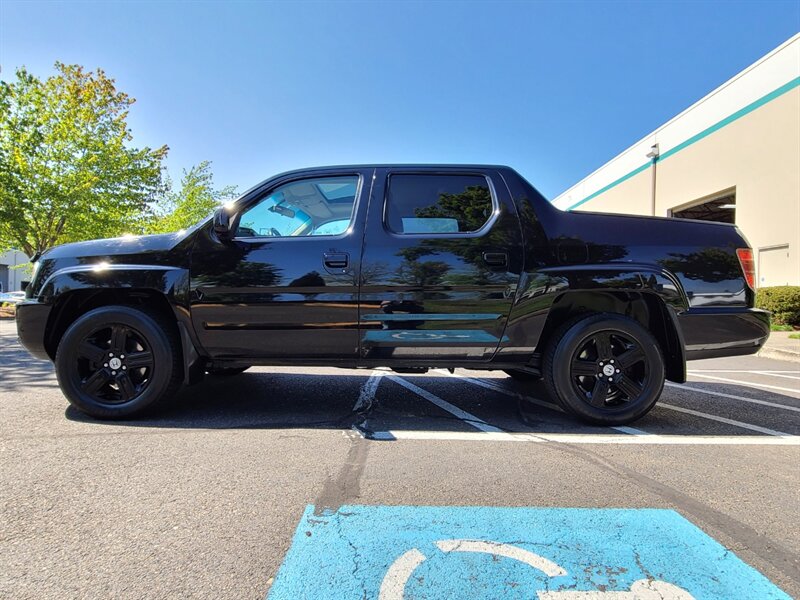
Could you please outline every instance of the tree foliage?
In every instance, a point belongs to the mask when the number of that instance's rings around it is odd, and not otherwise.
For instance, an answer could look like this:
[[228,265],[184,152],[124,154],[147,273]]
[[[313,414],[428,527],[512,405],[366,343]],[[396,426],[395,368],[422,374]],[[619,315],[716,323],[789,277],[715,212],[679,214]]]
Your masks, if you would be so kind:
[[55,63],[55,75],[42,80],[22,68],[17,70],[15,81],[0,83],[0,250],[15,247],[30,255],[60,243],[117,235],[138,229],[142,216],[163,191],[162,162],[168,150],[166,146],[157,149],[131,147],[132,136],[127,124],[128,112],[135,99],[116,89],[114,81],[101,70],[87,72],[80,66]]
[[192,226],[209,215],[224,199],[234,196],[236,192],[235,186],[229,186],[219,189],[214,187],[210,161],[204,161],[188,170],[184,170],[180,189],[176,191],[168,191],[161,200],[156,203],[154,218],[144,225],[143,229],[149,233],[163,233],[175,231]]

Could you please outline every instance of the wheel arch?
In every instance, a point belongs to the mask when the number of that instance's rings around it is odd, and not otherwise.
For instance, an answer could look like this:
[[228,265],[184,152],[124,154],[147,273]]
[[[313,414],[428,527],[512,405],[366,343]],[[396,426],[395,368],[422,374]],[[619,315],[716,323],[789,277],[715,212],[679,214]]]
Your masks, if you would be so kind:
[[48,356],[54,359],[59,340],[70,325],[81,315],[96,308],[111,305],[124,305],[139,308],[147,312],[154,312],[163,317],[163,321],[174,326],[181,343],[184,372],[184,383],[193,383],[202,378],[205,360],[191,325],[188,303],[188,270],[179,268],[137,265],[112,265],[106,268],[69,267],[56,272],[43,284],[38,301],[52,305],[45,330],[44,346]]
[[656,293],[645,291],[598,290],[594,291],[568,291],[561,294],[555,299],[548,314],[537,345],[537,354],[543,352],[549,343],[553,335],[562,324],[585,315],[600,313],[616,314],[632,319],[650,331],[658,342],[664,357],[666,378],[671,381],[682,383],[686,381],[686,365],[683,339],[674,309],[670,307]]

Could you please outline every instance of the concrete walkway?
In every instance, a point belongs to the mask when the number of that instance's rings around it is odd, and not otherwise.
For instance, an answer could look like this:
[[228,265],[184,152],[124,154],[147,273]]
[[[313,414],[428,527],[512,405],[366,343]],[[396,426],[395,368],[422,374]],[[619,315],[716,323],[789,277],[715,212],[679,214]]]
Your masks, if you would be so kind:
[[796,362],[800,363],[800,339],[789,339],[790,333],[800,333],[800,332],[793,332],[773,331],[764,347],[759,351],[758,356],[775,359]]

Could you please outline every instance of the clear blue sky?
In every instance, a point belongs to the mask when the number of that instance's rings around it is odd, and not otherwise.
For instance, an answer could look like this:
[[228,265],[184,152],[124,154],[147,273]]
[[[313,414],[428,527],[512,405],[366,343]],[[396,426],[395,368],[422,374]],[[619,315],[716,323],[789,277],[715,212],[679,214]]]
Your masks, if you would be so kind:
[[0,0],[0,78],[9,79],[20,64],[42,77],[51,73],[54,60],[102,68],[117,80],[118,87],[138,99],[130,119],[136,145],[170,145],[168,168],[176,180],[181,170],[205,159],[212,160],[217,185],[235,184],[242,190],[279,171],[305,166],[365,162],[487,162],[513,165],[551,198],[800,30],[799,1],[705,2],[324,2],[22,2]]

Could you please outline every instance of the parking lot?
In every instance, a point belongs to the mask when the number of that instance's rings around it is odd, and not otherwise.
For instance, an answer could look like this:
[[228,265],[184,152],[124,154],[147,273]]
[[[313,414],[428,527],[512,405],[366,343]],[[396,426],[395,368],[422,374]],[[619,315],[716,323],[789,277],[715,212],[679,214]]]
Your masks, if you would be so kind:
[[[627,427],[606,428],[583,425],[556,409],[538,384],[519,384],[500,372],[434,370],[420,375],[341,369],[254,368],[234,378],[213,378],[183,391],[172,407],[148,419],[118,423],[93,421],[70,408],[58,390],[50,363],[32,360],[17,343],[13,321],[0,320],[0,477],[0,596],[8,598],[79,597],[130,597],[265,598],[273,587],[273,597],[379,598],[399,597],[386,570],[373,572],[367,548],[399,544],[415,530],[430,545],[436,526],[473,540],[485,525],[500,537],[500,521],[561,523],[564,534],[552,543],[566,552],[596,546],[600,563],[607,543],[608,569],[648,568],[616,564],[608,530],[596,540],[568,538],[577,530],[597,526],[592,512],[501,512],[513,509],[670,509],[662,512],[619,513],[620,531],[647,532],[662,517],[664,535],[686,523],[732,552],[761,575],[788,594],[800,596],[800,365],[752,356],[691,362],[689,383],[669,386],[651,414]],[[424,579],[422,559],[416,559],[402,581],[414,581],[415,598],[452,598],[459,582]],[[517,597],[519,582],[481,570],[468,573],[476,597]],[[685,553],[698,551],[691,534],[651,541],[666,563],[693,562],[673,544],[687,543]],[[330,572],[345,578],[334,587],[297,587],[299,579]],[[707,573],[709,587],[734,590],[733,569]],[[338,564],[333,547],[344,539],[351,550]],[[411,554],[398,545],[391,556],[432,556],[429,550]],[[516,546],[537,543],[520,528]],[[347,530],[346,516],[353,514],[361,525]],[[781,596],[752,596],[742,585],[740,598]],[[436,541],[444,553],[458,549]],[[390,562],[394,577],[404,565]]]

